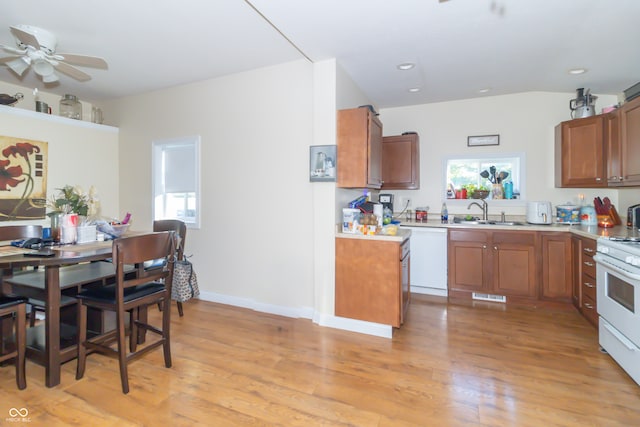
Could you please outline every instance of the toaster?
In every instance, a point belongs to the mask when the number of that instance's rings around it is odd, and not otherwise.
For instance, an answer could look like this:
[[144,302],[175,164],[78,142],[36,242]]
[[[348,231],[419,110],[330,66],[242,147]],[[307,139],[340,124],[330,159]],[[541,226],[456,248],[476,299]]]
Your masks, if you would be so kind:
[[627,228],[640,229],[640,204],[636,204],[629,207],[627,211]]

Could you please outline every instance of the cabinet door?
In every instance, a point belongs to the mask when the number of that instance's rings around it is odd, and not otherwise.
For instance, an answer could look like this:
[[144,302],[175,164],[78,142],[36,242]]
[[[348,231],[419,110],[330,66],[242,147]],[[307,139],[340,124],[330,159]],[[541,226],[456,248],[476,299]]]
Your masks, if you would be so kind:
[[335,268],[335,314],[338,316],[362,320],[400,327],[401,321],[401,283],[400,244],[396,242],[368,240],[366,239],[336,238]]
[[622,142],[620,132],[620,124],[619,111],[617,110],[604,116],[604,131],[605,145],[607,153],[607,177],[609,186],[614,186],[621,185],[623,180],[622,161]]
[[636,98],[623,106],[620,110],[621,130],[623,165],[622,164],[623,181],[623,185],[635,186],[640,185],[640,98]]
[[420,172],[419,169],[419,138],[417,134],[403,135],[384,137],[382,145],[382,189],[419,189]]
[[582,270],[581,266],[582,244],[582,239],[573,235],[571,238],[572,262],[572,300],[575,307],[580,309],[581,303],[581,286]]
[[542,298],[564,301],[570,301],[572,294],[572,267],[570,262],[572,253],[571,250],[571,239],[568,233],[542,233]]
[[604,187],[608,184],[605,175],[605,168],[604,131],[603,119],[601,115],[573,120],[559,124],[556,128],[555,155],[556,169],[555,183],[556,187]]
[[528,297],[535,298],[537,293],[536,280],[536,232],[499,232],[495,231],[493,235],[491,248],[493,260],[492,264],[493,268],[492,274],[493,278],[491,293],[499,295],[510,296]]
[[378,118],[372,114],[368,108],[356,108],[337,111],[337,186],[344,188],[380,188],[382,179],[382,125]]
[[383,134],[382,124],[376,116],[369,112],[368,117],[369,122],[368,129],[368,153],[367,176],[367,187],[369,188],[380,189],[382,185],[382,158],[383,154],[382,145],[382,132]]
[[490,265],[488,245],[488,237],[486,233],[482,231],[456,230],[449,230],[449,236],[448,253],[449,261],[448,281],[450,290],[455,290],[479,292],[486,292],[490,281],[489,277]]

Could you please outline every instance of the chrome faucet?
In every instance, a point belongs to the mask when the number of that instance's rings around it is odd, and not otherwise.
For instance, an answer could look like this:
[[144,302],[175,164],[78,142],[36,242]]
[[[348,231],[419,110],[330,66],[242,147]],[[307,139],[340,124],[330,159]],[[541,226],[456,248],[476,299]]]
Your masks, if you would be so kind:
[[482,214],[483,212],[482,220],[487,222],[488,218],[488,206],[487,202],[483,199],[478,199],[482,202],[482,206],[477,202],[473,202],[469,204],[467,209],[470,209],[472,205],[475,205],[482,209]]

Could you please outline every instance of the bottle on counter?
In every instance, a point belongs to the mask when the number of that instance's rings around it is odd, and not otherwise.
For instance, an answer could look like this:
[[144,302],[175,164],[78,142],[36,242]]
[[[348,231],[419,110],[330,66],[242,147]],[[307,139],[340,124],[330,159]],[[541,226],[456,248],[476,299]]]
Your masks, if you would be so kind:
[[443,203],[441,210],[441,223],[448,223],[448,210],[446,204],[447,203]]

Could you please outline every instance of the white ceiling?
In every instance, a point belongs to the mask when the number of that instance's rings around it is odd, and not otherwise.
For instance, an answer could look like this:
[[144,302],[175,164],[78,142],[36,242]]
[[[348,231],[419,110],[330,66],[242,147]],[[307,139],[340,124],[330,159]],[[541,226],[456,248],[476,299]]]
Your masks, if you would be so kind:
[[[46,29],[58,36],[58,51],[104,57],[109,65],[108,71],[80,67],[94,78],[81,84],[63,74],[56,86],[45,86],[31,69],[20,80],[4,65],[0,66],[0,94],[2,81],[59,94],[72,93],[91,102],[145,92],[291,61],[306,57],[313,62],[334,58],[378,107],[382,108],[529,91],[549,91],[572,92],[582,86],[597,94],[618,94],[640,80],[640,0],[451,0],[441,3],[437,0],[87,0],[22,0],[3,2],[0,17],[0,44],[14,45],[9,25],[26,24]],[[418,66],[411,71],[398,71],[396,64],[413,61]],[[589,71],[581,76],[568,75],[568,69],[584,67]],[[408,93],[410,87],[421,87],[421,92]],[[478,93],[482,88],[491,88],[487,94]]]

